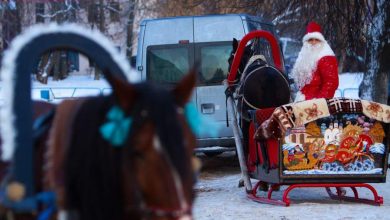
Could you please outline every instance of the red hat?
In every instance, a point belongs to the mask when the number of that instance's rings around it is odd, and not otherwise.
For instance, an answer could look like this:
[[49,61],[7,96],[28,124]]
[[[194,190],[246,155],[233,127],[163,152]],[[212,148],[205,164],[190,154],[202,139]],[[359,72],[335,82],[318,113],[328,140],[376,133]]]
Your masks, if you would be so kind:
[[306,40],[313,39],[311,38],[317,39],[324,42],[325,40],[325,39],[321,32],[321,27],[318,23],[314,22],[310,22],[307,26],[306,31],[306,33],[304,37],[303,38],[303,42],[308,41]]

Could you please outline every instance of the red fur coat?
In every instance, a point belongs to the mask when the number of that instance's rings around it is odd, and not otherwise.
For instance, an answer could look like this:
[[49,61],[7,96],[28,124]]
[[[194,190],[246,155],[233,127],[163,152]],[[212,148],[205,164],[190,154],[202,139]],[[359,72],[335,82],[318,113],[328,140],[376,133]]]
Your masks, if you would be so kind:
[[316,98],[331,98],[334,96],[335,92],[338,87],[339,83],[338,74],[338,67],[337,60],[335,56],[323,56],[318,62],[316,71],[313,73],[312,80],[301,89],[301,93],[305,96],[305,100],[308,100]]

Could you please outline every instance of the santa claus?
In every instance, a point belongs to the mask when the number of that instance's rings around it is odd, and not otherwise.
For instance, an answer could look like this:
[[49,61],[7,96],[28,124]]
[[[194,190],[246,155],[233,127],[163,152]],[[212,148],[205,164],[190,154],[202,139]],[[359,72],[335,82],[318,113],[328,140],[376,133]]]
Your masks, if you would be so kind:
[[334,95],[339,83],[338,76],[338,67],[337,60],[334,53],[322,34],[320,25],[314,22],[310,22],[307,27],[306,33],[303,39],[303,45],[297,59],[292,71],[292,76],[299,90],[294,101],[300,101],[318,98],[332,98]]

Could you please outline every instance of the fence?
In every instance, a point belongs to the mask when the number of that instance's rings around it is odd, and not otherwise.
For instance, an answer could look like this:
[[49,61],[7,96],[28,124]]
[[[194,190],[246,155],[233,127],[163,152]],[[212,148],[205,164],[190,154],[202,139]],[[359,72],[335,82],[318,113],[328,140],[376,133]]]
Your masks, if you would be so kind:
[[[112,93],[112,88],[90,87],[36,87],[31,89],[31,98],[35,100],[39,100],[51,102],[58,103],[65,99],[70,99],[80,97],[90,96],[105,95]],[[0,86],[0,97],[2,96],[2,89]],[[2,105],[3,101],[2,98],[0,98],[0,104]]]

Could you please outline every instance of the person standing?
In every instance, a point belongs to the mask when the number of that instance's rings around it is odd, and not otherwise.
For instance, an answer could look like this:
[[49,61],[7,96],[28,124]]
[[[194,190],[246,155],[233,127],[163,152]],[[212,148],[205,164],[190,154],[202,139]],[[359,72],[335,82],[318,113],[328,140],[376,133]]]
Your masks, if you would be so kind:
[[298,55],[298,57],[292,69],[292,77],[299,91],[296,93],[295,102],[319,98],[332,98],[339,84],[338,71],[338,64],[334,53],[322,34],[320,25],[315,22],[310,22],[307,27],[306,32],[303,38],[303,45]]

